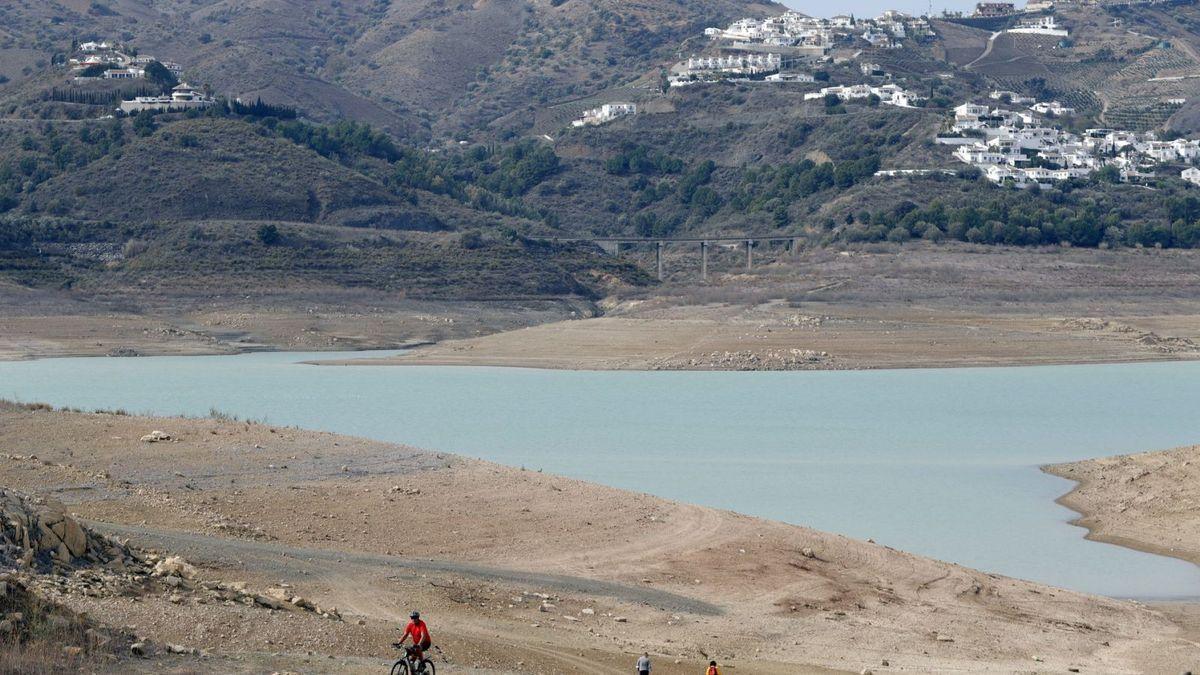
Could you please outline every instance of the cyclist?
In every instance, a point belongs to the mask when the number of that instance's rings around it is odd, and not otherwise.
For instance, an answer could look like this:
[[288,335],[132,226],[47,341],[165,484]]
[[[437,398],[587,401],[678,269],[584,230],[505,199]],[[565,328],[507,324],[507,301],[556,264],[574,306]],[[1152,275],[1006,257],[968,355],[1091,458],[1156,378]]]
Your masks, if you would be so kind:
[[709,662],[709,666],[706,671],[706,675],[720,675],[720,672],[718,668],[715,659]]
[[411,636],[415,653],[415,660],[418,665],[418,672],[424,672],[423,654],[431,645],[431,639],[427,624],[421,620],[419,611],[413,611],[410,616],[410,621],[407,625],[400,640],[396,645],[400,646]]

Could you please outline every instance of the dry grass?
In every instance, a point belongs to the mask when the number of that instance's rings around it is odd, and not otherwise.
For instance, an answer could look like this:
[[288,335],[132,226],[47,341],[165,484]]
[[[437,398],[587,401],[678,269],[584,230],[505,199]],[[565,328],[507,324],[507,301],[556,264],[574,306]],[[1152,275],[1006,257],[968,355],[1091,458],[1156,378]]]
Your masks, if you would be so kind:
[[113,653],[116,641],[92,629],[87,619],[55,603],[44,600],[14,580],[0,581],[3,592],[0,596],[0,613],[6,623],[0,625],[9,629],[0,634],[0,674],[18,673],[34,675],[92,670]]

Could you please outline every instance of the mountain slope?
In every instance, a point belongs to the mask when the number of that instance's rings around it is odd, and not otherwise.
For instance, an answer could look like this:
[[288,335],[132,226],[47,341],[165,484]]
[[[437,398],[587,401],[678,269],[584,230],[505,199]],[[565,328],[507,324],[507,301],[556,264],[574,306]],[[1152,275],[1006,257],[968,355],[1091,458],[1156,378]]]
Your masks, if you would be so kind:
[[705,26],[739,17],[783,11],[778,4],[748,0],[702,0],[680,3],[663,0],[407,0],[387,3],[376,0],[246,0],[112,0],[102,3],[79,0],[55,0],[45,3],[24,3],[0,8],[0,64],[7,50],[34,49],[47,61],[75,38],[101,37],[132,42],[144,52],[182,63],[190,77],[212,84],[218,91],[296,105],[317,119],[356,118],[404,135],[459,132],[505,119],[503,128],[526,129],[534,122],[529,103],[597,91],[616,81],[632,80],[654,67]]

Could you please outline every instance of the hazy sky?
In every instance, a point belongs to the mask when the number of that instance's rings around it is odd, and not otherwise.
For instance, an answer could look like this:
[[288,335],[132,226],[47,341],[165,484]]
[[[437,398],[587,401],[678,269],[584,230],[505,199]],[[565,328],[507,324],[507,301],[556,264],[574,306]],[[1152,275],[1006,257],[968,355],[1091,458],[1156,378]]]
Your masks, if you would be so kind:
[[[929,10],[931,0],[782,0],[784,4],[803,13],[815,16],[829,16],[846,13],[865,16],[876,16],[884,9],[895,9],[913,14],[926,14]],[[940,13],[943,9],[960,10],[974,9],[975,0],[932,0],[933,13]],[[1016,4],[1023,5],[1022,1],[1018,0]]]

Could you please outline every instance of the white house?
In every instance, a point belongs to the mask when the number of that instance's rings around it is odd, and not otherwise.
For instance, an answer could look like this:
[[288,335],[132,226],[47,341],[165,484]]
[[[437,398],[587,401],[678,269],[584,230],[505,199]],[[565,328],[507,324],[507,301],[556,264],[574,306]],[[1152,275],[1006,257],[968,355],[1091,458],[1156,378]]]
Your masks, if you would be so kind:
[[1190,183],[1200,186],[1200,168],[1192,167],[1186,169],[1181,172],[1181,178]]
[[1033,104],[1030,109],[1041,114],[1052,114],[1056,116],[1075,115],[1075,109],[1064,105],[1057,101],[1050,102],[1041,102]]
[[1021,24],[1014,28],[1008,30],[1009,33],[1043,35],[1061,37],[1069,37],[1069,31],[1063,27],[1056,23],[1055,17],[1051,15],[1040,18],[1032,22],[1026,22]]
[[200,91],[185,83],[181,83],[173,89],[170,96],[144,97],[137,97],[132,100],[122,102],[119,109],[127,113],[134,113],[144,110],[171,111],[209,108],[216,102],[211,97],[207,97]]
[[767,76],[764,81],[771,82],[781,82],[815,83],[815,78],[812,74],[797,72],[791,72],[787,73],[775,73]]
[[1035,98],[1022,95],[1016,92],[1005,90],[995,90],[990,93],[989,97],[994,100],[999,100],[1007,96],[1012,105],[1030,105],[1036,103]]
[[577,127],[601,125],[612,121],[620,117],[637,114],[637,104],[624,102],[607,103],[595,109],[585,111],[582,118],[572,122],[572,126]]

